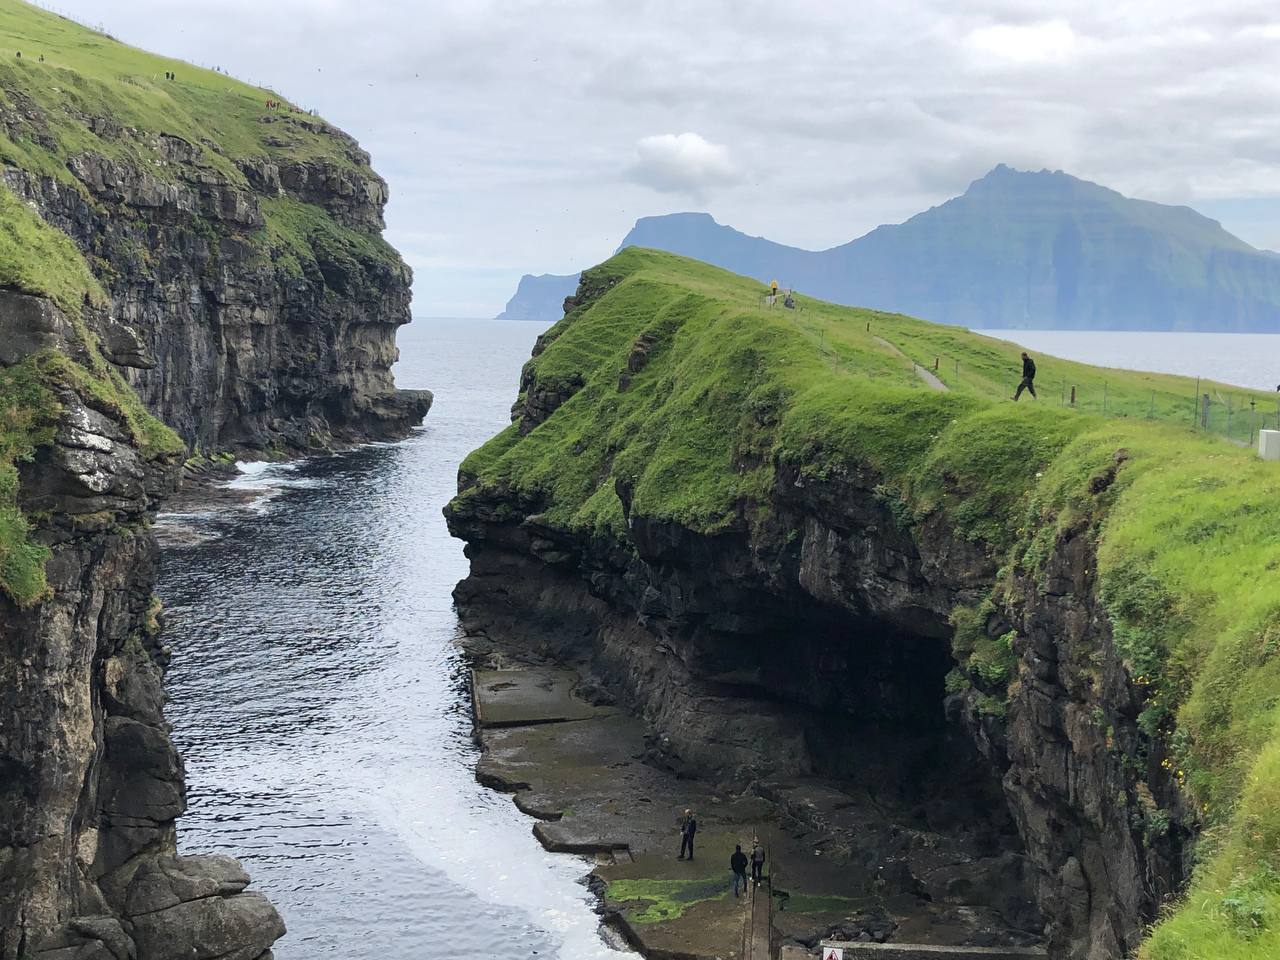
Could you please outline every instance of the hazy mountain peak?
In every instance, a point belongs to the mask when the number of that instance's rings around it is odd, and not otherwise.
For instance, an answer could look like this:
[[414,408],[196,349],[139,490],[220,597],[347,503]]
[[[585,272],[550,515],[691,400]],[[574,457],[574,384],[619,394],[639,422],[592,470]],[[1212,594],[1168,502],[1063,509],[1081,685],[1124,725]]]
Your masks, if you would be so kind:
[[[619,247],[646,246],[696,258],[765,282],[772,279],[823,299],[910,314],[941,322],[980,327],[1053,327],[1067,329],[1148,329],[1270,331],[1280,330],[1280,258],[1257,250],[1191,208],[1133,199],[1102,185],[1056,170],[1022,171],[1002,162],[970,184],[964,193],[896,225],[882,226],[849,243],[824,251],[807,251],[745,234],[700,211],[639,218]],[[560,302],[576,285],[576,276],[521,283],[525,293],[543,292],[541,304],[520,307],[520,314],[558,318]]]

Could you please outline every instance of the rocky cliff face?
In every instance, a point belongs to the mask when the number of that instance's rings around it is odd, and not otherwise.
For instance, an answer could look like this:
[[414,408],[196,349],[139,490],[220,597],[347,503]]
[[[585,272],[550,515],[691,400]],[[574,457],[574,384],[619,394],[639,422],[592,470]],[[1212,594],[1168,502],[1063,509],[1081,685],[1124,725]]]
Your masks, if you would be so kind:
[[[396,391],[390,369],[396,358],[395,330],[410,319],[410,270],[380,237],[387,186],[369,167],[369,157],[346,135],[311,117],[289,116],[288,123],[330,138],[336,155],[297,160],[256,158],[214,163],[216,148],[171,136],[146,134],[103,118],[93,121],[102,141],[158,159],[146,166],[87,151],[73,154],[65,164],[73,180],[13,167],[2,170],[5,184],[75,241],[113,301],[101,343],[111,359],[130,367],[128,378],[148,407],[198,450],[244,449],[285,452],[365,439],[401,436],[422,419],[431,402],[428,391]],[[0,108],[0,127],[12,139],[47,137],[46,119],[39,107],[18,98]]]
[[[762,514],[714,537],[635,512],[625,484],[615,489],[626,514],[626,536],[571,533],[544,522],[545,504],[460,476],[461,496],[447,510],[451,532],[466,541],[472,571],[454,593],[468,630],[544,648],[589,670],[653,725],[655,762],[739,785],[778,775],[842,772],[839,739],[879,738],[945,710],[953,729],[964,729],[999,776],[1027,856],[1052,956],[1074,960],[1112,960],[1137,946],[1144,927],[1185,877],[1183,815],[1157,746],[1148,742],[1135,723],[1140,702],[1111,643],[1109,625],[1095,594],[1092,524],[1085,520],[1055,545],[1043,574],[1018,571],[1003,578],[999,603],[982,605],[999,577],[995,563],[979,544],[957,537],[940,514],[913,526],[900,522],[872,471],[813,479],[794,465],[778,463],[773,495]],[[951,614],[957,607],[981,609],[979,631],[989,638],[1012,636],[1015,672],[1006,694],[977,674],[954,683]],[[526,369],[523,408],[545,419],[557,399]],[[943,737],[939,742],[965,767],[958,746]]]
[[[406,434],[431,405],[428,391],[396,391],[391,374],[397,327],[409,320],[410,270],[381,236],[386,187],[352,138],[294,108],[267,107],[259,94],[207,70],[183,84],[168,80],[170,67],[87,29],[72,43],[66,22],[32,9],[24,13],[51,56],[6,65],[0,109],[0,193],[9,198],[0,231],[7,262],[0,278],[0,373],[18,366],[46,382],[48,410],[7,405],[0,423],[0,659],[0,958],[267,959],[284,923],[232,858],[176,856],[175,822],[185,808],[184,772],[163,716],[165,648],[152,589],[159,557],[149,527],[158,504],[180,481],[184,459],[172,437],[157,448],[145,431],[164,429],[145,418],[128,388],[196,454],[228,450],[269,457]],[[48,552],[44,592],[10,590],[10,546]],[[29,428],[40,419],[34,455],[11,449],[6,431]]]
[[[262,895],[243,892],[249,880],[230,857],[176,857],[175,821],[185,808],[183,769],[164,720],[162,679],[169,652],[160,639],[159,607],[151,592],[159,554],[148,525],[161,498],[177,487],[182,466],[181,454],[146,454],[121,408],[70,379],[54,375],[48,380],[57,402],[51,416],[52,440],[19,468],[17,504],[33,522],[32,539],[50,549],[45,598],[23,607],[0,593],[0,880],[0,957],[57,958],[261,957],[285,927]],[[0,364],[7,367],[33,357],[88,358],[75,326],[47,299],[0,291]]]

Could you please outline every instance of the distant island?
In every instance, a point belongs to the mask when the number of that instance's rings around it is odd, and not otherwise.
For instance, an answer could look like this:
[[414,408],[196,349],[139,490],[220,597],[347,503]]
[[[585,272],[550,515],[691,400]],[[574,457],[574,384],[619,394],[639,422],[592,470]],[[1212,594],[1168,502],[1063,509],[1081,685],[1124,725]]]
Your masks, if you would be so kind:
[[[882,226],[851,242],[824,251],[810,251],[743,234],[702,212],[640,218],[618,247],[644,246],[689,256],[764,282],[772,279],[824,300],[914,315],[943,323],[980,328],[1253,332],[1280,332],[1280,255],[1256,249],[1193,209],[1128,198],[1113,190],[1057,171],[1023,172],[1000,164],[955,198],[895,225]],[[556,320],[563,314],[563,299],[576,289],[578,275],[525,275],[499,319]]]

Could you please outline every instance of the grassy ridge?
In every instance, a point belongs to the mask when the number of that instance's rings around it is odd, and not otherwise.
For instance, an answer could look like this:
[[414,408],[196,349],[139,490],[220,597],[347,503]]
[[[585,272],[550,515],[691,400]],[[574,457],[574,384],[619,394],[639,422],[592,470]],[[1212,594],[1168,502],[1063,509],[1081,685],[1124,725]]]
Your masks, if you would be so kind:
[[[0,124],[0,164],[51,177],[73,191],[86,192],[67,167],[69,159],[84,153],[99,154],[169,182],[175,181],[183,170],[166,158],[160,136],[180,137],[196,152],[192,165],[242,188],[250,186],[236,161],[313,162],[342,168],[372,180],[373,175],[345,135],[310,115],[294,111],[279,93],[245,84],[224,74],[136,49],[76,23],[18,0],[0,0],[0,106],[10,117],[21,118],[11,129]],[[261,205],[266,225],[255,237],[262,252],[296,275],[316,236],[336,238],[343,252],[368,255],[382,262],[399,262],[399,257],[380,237],[359,235],[333,221],[324,209],[283,199]],[[267,110],[267,99],[285,101],[281,109]]]
[[[279,94],[238,81],[226,75],[137,49],[20,0],[0,0],[0,88],[9,106],[21,106],[24,101],[41,109],[42,137],[14,141],[0,133],[0,161],[72,182],[63,161],[74,153],[91,150],[119,160],[151,162],[156,159],[141,138],[96,131],[86,120],[101,117],[144,134],[170,134],[202,148],[202,161],[237,181],[242,180],[232,161],[244,157],[319,158],[350,165],[345,145],[319,122],[265,109],[266,99],[283,99]],[[156,164],[153,173],[164,178],[167,168]],[[177,75],[175,80],[164,79],[167,72]]]
[[[0,0],[0,139],[0,167],[14,167],[58,181],[64,189],[88,195],[67,164],[80,154],[95,153],[170,183],[193,172],[250,188],[236,161],[315,162],[374,178],[348,137],[305,113],[266,109],[266,100],[285,100],[280,95],[180,61],[148,53],[18,0]],[[0,286],[50,298],[69,316],[83,345],[84,364],[59,355],[41,355],[0,373],[0,589],[21,606],[36,602],[45,594],[44,562],[49,552],[31,540],[28,522],[16,506],[17,465],[49,441],[59,412],[56,388],[69,388],[118,413],[144,456],[175,454],[183,450],[179,437],[148,413],[119,374],[103,358],[81,317],[85,304],[103,308],[108,297],[76,246],[0,185]],[[290,276],[314,273],[320,254],[361,283],[369,261],[399,265],[399,256],[379,237],[338,224],[323,208],[283,196],[261,202],[265,225],[254,237],[262,256]],[[195,155],[181,168],[169,160],[161,138],[180,137]],[[196,217],[191,229],[206,233],[217,229]]]
[[[488,488],[511,490],[537,505],[543,521],[571,530],[623,534],[615,480],[632,488],[634,512],[670,518],[708,532],[748,523],[767,507],[777,461],[791,462],[814,478],[871,466],[882,477],[881,493],[905,525],[939,509],[962,534],[986,544],[1008,569],[1038,570],[1057,530],[1088,516],[1103,516],[1097,583],[1130,674],[1148,690],[1143,728],[1166,742],[1177,777],[1205,820],[1199,868],[1188,896],[1154,932],[1145,950],[1155,960],[1201,957],[1240,960],[1280,955],[1280,594],[1273,588],[1280,563],[1280,470],[1240,447],[1189,429],[1196,381],[1039,358],[1041,384],[1064,378],[1088,391],[1107,381],[1109,402],[1130,418],[1107,418],[1049,402],[1007,401],[1020,372],[1017,346],[907,318],[803,300],[800,313],[761,307],[759,284],[680,257],[632,247],[587,274],[584,282],[609,290],[594,302],[571,313],[549,332],[550,346],[531,363],[540,387],[583,385],[550,418],[523,437],[515,424],[470,456],[461,470],[478,484],[461,495],[464,500]],[[962,358],[962,369],[981,371],[946,394],[927,389],[907,362],[877,337],[922,360],[946,351]],[[647,363],[620,392],[619,380],[638,341],[647,344]],[[1090,481],[1111,467],[1119,449],[1128,455],[1112,486],[1095,494]],[[979,667],[1000,675],[1000,651],[976,650]]]

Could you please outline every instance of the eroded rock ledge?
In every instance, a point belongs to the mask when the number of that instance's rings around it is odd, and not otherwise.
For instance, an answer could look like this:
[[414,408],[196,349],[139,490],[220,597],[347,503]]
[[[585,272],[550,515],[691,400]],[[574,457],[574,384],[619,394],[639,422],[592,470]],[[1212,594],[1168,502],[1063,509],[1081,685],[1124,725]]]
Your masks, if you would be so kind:
[[[80,373],[56,382],[57,420],[32,461],[20,464],[15,505],[32,525],[32,539],[50,549],[45,596],[0,596],[0,957],[237,960],[265,957],[284,926],[267,900],[244,889],[248,877],[227,858],[176,857],[175,822],[186,806],[183,770],[163,717],[163,674],[168,657],[152,592],[158,559],[149,521],[183,474],[183,455],[147,452],[131,395],[127,411],[104,395],[135,391],[147,410],[178,432],[191,454],[278,457],[408,434],[430,407],[431,393],[394,388],[395,330],[409,320],[411,270],[381,236],[387,188],[355,141],[322,121],[291,110],[246,119],[237,152],[200,135],[199,115],[184,137],[82,112],[100,101],[41,88],[11,89],[0,107],[0,131],[34,151],[0,166],[0,192],[13,194],[43,222],[26,269],[5,276],[24,290],[0,290],[0,369],[41,357],[69,359]],[[49,263],[82,267],[84,305],[58,281],[71,274]],[[4,522],[13,525],[13,486],[7,469],[0,472]],[[92,83],[62,68],[59,83]],[[171,86],[177,104],[191,91]],[[59,247],[67,236],[80,256]]]
[[[152,594],[159,552],[149,526],[159,503],[180,481],[182,454],[144,453],[119,407],[65,381],[52,380],[57,404],[52,440],[19,468],[18,505],[33,522],[33,538],[50,549],[45,598],[22,608],[0,593],[0,848],[0,957],[51,960],[172,960],[183,958],[250,960],[270,956],[269,946],[285,931],[279,915],[262,895],[245,891],[249,878],[231,857],[176,857],[175,822],[187,806],[182,766],[164,718],[163,674],[170,653],[160,639],[160,609]],[[0,291],[0,363],[9,366],[36,355],[77,357],[85,351],[72,323],[46,299]]]
[[446,510],[452,533],[466,541],[471,574],[454,591],[467,630],[537,650],[584,669],[653,727],[653,761],[685,774],[741,785],[783,775],[830,773],[841,764],[839,742],[946,711],[953,727],[965,729],[998,776],[1028,859],[1052,957],[1109,960],[1135,948],[1145,926],[1184,879],[1182,811],[1153,744],[1144,770],[1126,765],[1117,744],[1144,737],[1135,722],[1139,702],[1112,646],[1110,626],[1094,593],[1091,525],[1087,520],[1058,538],[1040,581],[1014,573],[980,625],[990,638],[1013,634],[1018,673],[1006,703],[994,711],[980,688],[946,694],[942,675],[952,662],[950,612],[985,599],[998,575],[993,562],[975,543],[955,537],[939,517],[907,530],[897,523],[871,472],[806,481],[799,470],[782,463],[765,520],[709,537],[660,519],[633,514],[627,489],[617,491],[626,512],[626,539],[567,533],[539,520],[545,505],[461,478],[462,496]]

